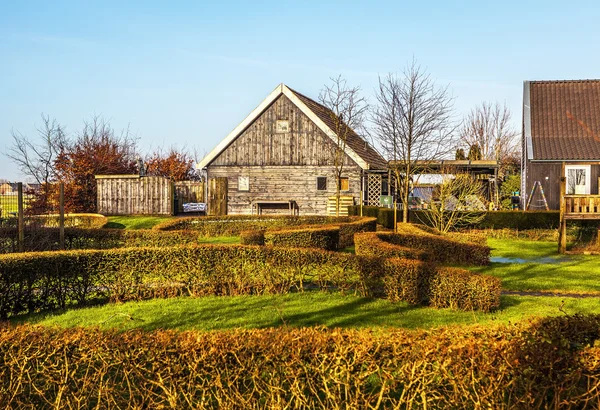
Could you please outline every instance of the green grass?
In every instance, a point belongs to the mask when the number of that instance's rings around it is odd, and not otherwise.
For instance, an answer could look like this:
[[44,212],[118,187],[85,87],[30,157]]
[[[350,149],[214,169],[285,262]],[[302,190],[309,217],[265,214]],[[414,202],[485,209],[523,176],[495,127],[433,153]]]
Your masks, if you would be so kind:
[[[9,213],[14,213],[18,212],[18,195],[0,195],[0,208],[2,211],[0,217],[7,217]],[[30,196],[24,195],[24,207],[26,208],[28,202],[31,198]]]
[[502,309],[493,313],[466,312],[410,306],[404,303],[394,303],[381,299],[364,298],[350,295],[314,291],[281,295],[156,299],[147,301],[115,304],[50,313],[32,315],[12,320],[16,323],[25,321],[48,326],[73,327],[78,326],[98,326],[103,329],[116,328],[124,330],[138,328],[146,330],[163,329],[192,330],[220,330],[236,328],[259,328],[283,326],[299,327],[308,326],[319,326],[353,328],[383,328],[392,327],[415,328],[429,328],[454,324],[484,324],[513,322],[537,316],[562,315],[561,304],[565,301],[562,310],[570,314],[581,313],[600,313],[600,305],[597,298],[580,299],[574,298],[502,296]]
[[175,218],[170,216],[107,216],[108,222],[105,228],[120,229],[150,229],[154,226],[160,223],[170,219]]
[[524,263],[505,263],[493,262],[487,267],[470,268],[471,270],[498,277],[502,280],[503,289],[518,291],[553,291],[583,293],[600,293],[600,256],[584,255],[558,255],[556,242],[531,241],[508,239],[491,239],[487,242],[492,249],[492,257],[500,257],[512,259],[521,259]]

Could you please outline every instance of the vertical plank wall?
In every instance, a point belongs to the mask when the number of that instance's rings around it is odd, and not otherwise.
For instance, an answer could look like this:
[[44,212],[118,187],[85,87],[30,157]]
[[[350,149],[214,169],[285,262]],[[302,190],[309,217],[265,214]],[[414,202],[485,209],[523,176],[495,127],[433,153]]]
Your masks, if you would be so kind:
[[141,177],[137,175],[113,175],[109,176],[97,175],[97,212],[104,215],[134,215],[138,214],[153,215],[167,215],[172,213],[173,184],[168,178],[151,176],[147,177]]

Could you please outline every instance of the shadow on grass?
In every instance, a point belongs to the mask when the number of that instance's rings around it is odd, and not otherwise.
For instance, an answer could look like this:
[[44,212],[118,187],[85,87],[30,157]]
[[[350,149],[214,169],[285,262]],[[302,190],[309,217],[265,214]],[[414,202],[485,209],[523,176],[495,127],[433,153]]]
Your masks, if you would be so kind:
[[126,227],[125,225],[120,223],[114,222],[109,222],[103,226],[105,227],[103,228],[112,229],[125,229]]

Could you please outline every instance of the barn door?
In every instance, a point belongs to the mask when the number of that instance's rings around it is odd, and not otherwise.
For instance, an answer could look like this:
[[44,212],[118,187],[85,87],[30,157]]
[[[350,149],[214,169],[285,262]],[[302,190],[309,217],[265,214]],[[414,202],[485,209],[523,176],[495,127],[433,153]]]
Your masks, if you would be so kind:
[[210,178],[209,180],[208,205],[208,214],[218,216],[227,215],[227,201],[228,181],[226,177]]

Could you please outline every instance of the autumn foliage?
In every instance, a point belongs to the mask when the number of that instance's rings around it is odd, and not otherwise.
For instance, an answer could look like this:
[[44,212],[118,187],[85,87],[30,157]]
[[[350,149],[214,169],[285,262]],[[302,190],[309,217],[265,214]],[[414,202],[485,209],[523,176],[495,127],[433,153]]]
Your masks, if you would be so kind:
[[173,148],[171,148],[166,154],[159,150],[148,156],[145,161],[146,173],[147,175],[167,177],[175,181],[192,180],[198,179],[194,166],[194,161],[188,153],[184,151],[179,151]]

